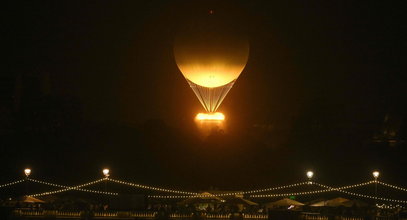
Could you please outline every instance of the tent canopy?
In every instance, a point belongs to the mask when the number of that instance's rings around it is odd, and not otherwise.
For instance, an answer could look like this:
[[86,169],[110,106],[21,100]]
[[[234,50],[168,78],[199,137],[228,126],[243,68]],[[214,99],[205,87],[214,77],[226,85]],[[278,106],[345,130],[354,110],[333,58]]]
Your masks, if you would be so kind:
[[325,206],[332,207],[345,206],[349,207],[353,205],[351,205],[349,206],[349,202],[351,202],[350,200],[345,198],[339,197],[329,200],[322,201],[311,204],[309,205],[315,207],[320,207]]
[[292,200],[288,198],[285,198],[274,202],[268,203],[266,205],[267,208],[274,207],[278,207],[293,206],[291,205],[296,206],[303,206],[304,204],[300,202],[293,200]]
[[236,196],[232,198],[226,200],[227,203],[237,205],[242,204],[240,205],[245,205],[254,206],[258,205],[258,204],[252,201],[245,199],[241,197]]
[[351,201],[347,201],[343,203],[345,205],[343,206],[350,207],[367,207],[369,206],[368,203],[365,202],[360,200],[349,200]]
[[15,201],[15,202],[30,203],[45,203],[45,201],[32,197],[28,196],[22,196],[24,197],[17,198]]
[[189,204],[208,203],[221,203],[225,201],[221,198],[213,195],[213,194],[206,192],[200,194],[199,195],[193,196],[182,201],[177,204],[184,205]]

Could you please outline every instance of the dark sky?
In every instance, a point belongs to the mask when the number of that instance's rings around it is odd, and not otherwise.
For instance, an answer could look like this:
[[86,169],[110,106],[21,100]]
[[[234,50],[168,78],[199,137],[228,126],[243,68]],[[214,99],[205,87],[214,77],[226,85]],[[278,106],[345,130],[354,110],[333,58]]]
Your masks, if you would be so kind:
[[[106,2],[60,1],[51,3],[23,2],[4,7],[2,30],[2,115],[0,169],[2,182],[17,178],[25,166],[31,166],[35,177],[58,181],[76,183],[98,177],[101,167],[110,166],[115,177],[161,186],[171,186],[177,188],[204,189],[211,186],[223,188],[253,188],[297,181],[304,177],[305,170],[314,169],[319,180],[330,184],[351,183],[369,179],[373,169],[381,169],[384,179],[394,183],[405,184],[406,174],[406,82],[405,54],[406,24],[403,18],[403,7],[394,2],[323,1],[287,2],[253,1],[113,1]],[[219,109],[228,116],[228,128],[225,132],[215,133],[206,138],[200,138],[193,123],[193,116],[203,109],[175,64],[173,53],[173,43],[176,30],[188,20],[208,15],[208,10],[214,10],[215,14],[233,19],[246,30],[250,43],[250,54],[247,66]]]

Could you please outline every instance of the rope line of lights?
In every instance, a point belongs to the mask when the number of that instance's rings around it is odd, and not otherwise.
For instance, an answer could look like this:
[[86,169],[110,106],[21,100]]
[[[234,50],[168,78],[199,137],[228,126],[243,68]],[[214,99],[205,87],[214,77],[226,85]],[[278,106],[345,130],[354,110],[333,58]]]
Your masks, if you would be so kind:
[[376,180],[376,182],[384,186],[385,186],[396,189],[398,190],[407,192],[407,189],[405,188],[404,188],[397,186],[386,183],[379,181]]
[[337,190],[340,190],[354,188],[368,185],[374,183],[374,181],[369,181],[367,182],[350,185],[340,187],[332,188],[334,187],[327,188],[322,186],[322,184],[320,184],[313,182],[314,183],[311,183],[324,188],[326,189],[310,191],[301,192],[285,193],[274,194],[256,195],[252,195],[250,196],[255,198],[272,197],[279,197],[286,196],[301,195],[305,195],[321,193],[329,192]]
[[[354,196],[356,196],[364,198],[379,200],[398,203],[403,203],[407,204],[407,201],[405,200],[400,200],[387,198],[381,197],[373,196],[362,194],[350,192],[343,190],[339,188],[335,188],[321,184],[317,183],[315,183],[315,184],[324,188],[331,189],[334,191],[336,191],[340,192]],[[370,182],[375,183],[375,181],[372,181]]]
[[186,198],[200,197],[197,195],[149,195],[148,198],[153,198],[168,199]]
[[198,193],[194,192],[183,191],[179,190],[165,189],[166,188],[155,187],[133,183],[120,180],[113,179],[107,178],[106,180],[117,183],[127,185],[138,188],[146,189],[156,191],[166,192],[171,193],[181,194],[192,195],[198,195]]
[[[27,180],[37,183],[50,186],[61,188],[68,189],[73,187],[58,184],[47,182],[39,180],[28,178]],[[101,191],[85,189],[81,188],[75,188],[71,190],[73,190],[86,192],[95,193],[111,195],[113,194],[108,194],[113,192],[111,192]],[[84,185],[83,183],[82,185]]]
[[[369,181],[365,182],[356,184],[350,185],[339,187],[329,187],[332,189],[337,189],[341,190],[354,188],[368,185],[372,184],[376,181]],[[314,184],[321,187],[326,188],[327,186],[314,182]]]
[[[361,194],[346,191],[343,189],[348,189],[358,187],[369,185],[373,183],[379,183],[385,186],[404,191],[407,191],[407,189],[389,184],[377,181],[380,173],[377,170],[372,173],[375,180],[362,183],[345,186],[339,187],[332,187],[317,183],[314,183],[311,181],[314,174],[311,170],[306,173],[309,181],[304,183],[297,184],[297,185],[310,184],[314,184],[325,189],[321,190],[309,191],[305,192],[283,193],[278,194],[256,195],[251,195],[251,197],[276,197],[298,195],[304,195],[322,193],[333,191],[336,191],[355,196],[366,198],[399,203],[407,203],[407,201],[387,198],[380,197]],[[202,197],[223,196],[230,195],[242,194],[244,193],[248,194],[255,193],[262,190],[253,190],[251,191],[230,193],[207,195],[199,195]],[[167,195],[163,196],[149,196],[149,198],[187,198],[192,196],[180,196]],[[275,187],[269,189],[280,189],[283,187]],[[289,188],[284,186],[283,186],[285,188]]]
[[28,178],[27,180],[33,182],[41,184],[55,187],[62,188],[69,188],[69,186],[66,186],[58,184],[47,182],[35,179]]
[[232,192],[228,193],[210,194],[206,195],[198,194],[188,196],[176,195],[152,195],[148,197],[151,198],[169,198],[173,199],[178,198],[183,198],[202,197],[216,197],[229,196],[244,195],[248,195],[261,192],[265,192],[270,191],[283,189],[295,187],[305,185],[310,183],[306,182],[300,182],[302,183],[297,183],[288,185],[273,187],[263,189],[244,191]]
[[[251,198],[257,198],[272,197],[276,197],[293,196],[304,195],[320,193],[332,191],[333,190],[327,189],[322,189],[324,190],[319,190],[302,192],[284,193],[271,194],[261,195],[250,195]],[[149,198],[169,199],[185,198],[200,197],[213,197],[216,195],[210,195],[204,196],[206,195],[198,196],[168,196],[151,195],[153,196],[149,196]]]
[[[40,193],[28,195],[28,196],[35,197],[47,195],[50,195],[64,192],[74,190],[78,190],[81,188],[88,186],[93,185],[100,182],[107,180],[107,178],[104,178],[76,186],[68,187],[63,189],[51,191]],[[86,192],[96,193],[98,194],[113,195],[117,196],[118,194],[119,193],[107,192],[94,190],[90,190],[86,189]]]
[[288,193],[277,194],[261,195],[253,195],[250,197],[281,197],[285,196],[302,195],[314,194],[328,192],[332,191],[336,191],[340,192],[354,196],[362,197],[363,198],[374,199],[391,202],[402,203],[407,203],[407,201],[380,197],[373,196],[356,193],[350,192],[344,190],[342,189],[347,189],[361,186],[368,185],[376,182],[374,181],[369,181],[369,182],[358,184],[348,186],[338,187],[336,188],[317,183],[314,182],[315,185],[325,188],[325,190],[320,190],[304,192]]
[[314,184],[321,187],[325,188],[326,189],[310,191],[300,192],[286,193],[272,194],[256,195],[252,195],[250,196],[255,198],[274,197],[290,196],[299,195],[305,195],[321,193],[329,192],[337,190],[340,190],[354,188],[369,185],[375,182],[373,181],[369,181],[367,182],[350,185],[340,187],[332,188],[334,187],[327,188],[322,186],[322,184],[320,184],[313,182],[308,182],[308,184]]
[[[377,199],[385,201],[401,203],[407,203],[407,201],[387,198],[380,198],[376,196],[372,196],[345,191],[343,190],[368,185],[373,183],[378,184],[376,183],[402,191],[407,191],[407,189],[397,186],[381,182],[377,180],[380,174],[377,170],[372,173],[375,180],[362,183],[339,187],[332,187],[317,183],[311,181],[314,174],[313,170],[306,173],[308,178],[308,182],[304,182],[281,186],[262,189],[224,193],[204,195],[194,192],[161,188],[123,181],[121,180],[109,179],[110,173],[109,169],[103,169],[102,172],[105,177],[101,179],[87,183],[71,187],[53,183],[33,179],[29,179],[32,170],[28,168],[23,171],[27,178],[0,185],[1,188],[26,181],[30,181],[56,187],[63,188],[63,189],[29,195],[32,196],[38,196],[54,194],[72,190],[111,195],[118,195],[118,193],[109,192],[85,189],[82,188],[103,181],[110,181],[116,183],[127,185],[138,188],[170,193],[182,194],[184,195],[152,195],[148,198],[180,198],[203,197],[228,196],[241,195],[250,195],[253,197],[273,197],[297,195],[303,195],[321,193],[333,191],[337,191],[351,195],[372,199]],[[251,195],[257,193],[282,189],[290,188],[306,184],[314,184],[325,189],[303,192],[283,193],[259,195]]]
[[387,204],[378,205],[378,204],[375,206],[381,209],[392,209],[399,208],[403,208],[405,207],[401,206],[398,204],[395,205],[391,204],[387,205]]
[[334,190],[328,189],[324,189],[326,190],[321,190],[309,191],[301,192],[285,193],[275,194],[257,195],[252,195],[249,197],[253,198],[257,198],[274,197],[282,197],[293,196],[306,195],[322,193],[333,191]]
[[[276,190],[290,188],[298,186],[312,184],[311,182],[301,182],[303,183],[298,183],[289,185],[281,186],[270,188],[258,190],[254,190],[241,192],[226,193],[220,194],[202,195],[186,196],[162,195],[152,195],[148,197],[150,198],[158,198],[171,199],[180,198],[203,197],[227,196],[240,195],[249,195],[251,194],[260,192]],[[321,193],[333,191],[333,189],[324,189],[322,190],[318,190],[302,192],[284,193],[273,194],[251,195],[250,197],[260,198],[267,197],[279,197],[283,196],[302,195]],[[367,185],[371,184],[375,181],[369,181],[367,182],[339,187],[337,188],[342,189],[346,189],[364,186]]]
[[0,188],[2,188],[17,184],[25,181],[25,179],[23,179],[15,181],[0,185]]
[[305,185],[309,183],[307,182],[300,182],[302,183],[297,183],[288,185],[273,187],[263,189],[253,190],[246,191],[240,192],[227,193],[219,194],[214,194],[214,196],[225,196],[242,195],[248,195],[256,193],[271,191],[283,189],[295,187]]

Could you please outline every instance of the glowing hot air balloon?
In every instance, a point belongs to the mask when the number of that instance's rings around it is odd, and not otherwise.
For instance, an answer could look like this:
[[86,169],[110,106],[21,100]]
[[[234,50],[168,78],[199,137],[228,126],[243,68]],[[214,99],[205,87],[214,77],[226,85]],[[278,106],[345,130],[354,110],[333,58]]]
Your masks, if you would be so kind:
[[[223,121],[224,116],[218,117],[214,114],[237,79],[243,70],[247,62],[249,54],[249,44],[245,37],[229,23],[222,22],[214,16],[208,16],[203,19],[193,22],[189,25],[186,25],[176,38],[175,42],[174,51],[175,59],[178,67],[203,106],[207,112],[211,115],[209,118],[218,118]],[[200,115],[200,118],[207,118]]]

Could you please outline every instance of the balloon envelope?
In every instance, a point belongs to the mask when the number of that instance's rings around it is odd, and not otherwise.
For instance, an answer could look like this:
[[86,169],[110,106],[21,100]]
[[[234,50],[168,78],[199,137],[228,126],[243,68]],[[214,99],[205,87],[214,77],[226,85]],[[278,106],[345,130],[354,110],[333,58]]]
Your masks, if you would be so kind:
[[249,54],[249,44],[245,37],[231,26],[220,21],[212,17],[208,17],[184,28],[176,38],[174,48],[175,59],[178,67],[207,111],[214,112],[219,106],[228,92],[232,87],[235,81],[243,70],[247,62]]
[[217,34],[211,33],[202,34],[204,35],[198,35],[182,36],[176,41],[176,45],[174,49],[175,57],[178,66],[185,78],[200,86],[211,88],[222,86],[227,84],[237,79],[247,63],[249,51],[249,47],[247,42],[232,35],[226,36],[222,33]]

